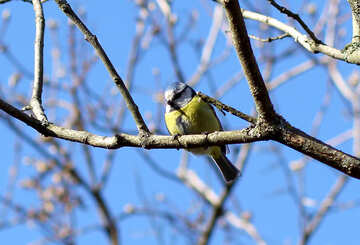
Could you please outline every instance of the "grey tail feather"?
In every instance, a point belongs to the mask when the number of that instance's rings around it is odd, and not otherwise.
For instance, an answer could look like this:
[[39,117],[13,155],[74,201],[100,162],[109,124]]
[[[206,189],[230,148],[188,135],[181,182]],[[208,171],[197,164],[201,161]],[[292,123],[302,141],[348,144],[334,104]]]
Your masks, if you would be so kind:
[[216,158],[212,157],[212,158],[216,164],[226,182],[229,183],[233,182],[239,174],[240,173],[239,171],[230,161],[225,155],[226,154],[221,154],[220,157]]

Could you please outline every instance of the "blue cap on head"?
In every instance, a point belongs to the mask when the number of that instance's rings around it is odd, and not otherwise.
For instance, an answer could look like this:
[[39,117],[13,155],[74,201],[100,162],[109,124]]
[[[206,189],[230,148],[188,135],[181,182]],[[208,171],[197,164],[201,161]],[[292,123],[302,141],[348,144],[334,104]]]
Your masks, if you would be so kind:
[[183,107],[184,106],[195,96],[196,92],[189,86],[185,83],[181,82],[173,82],[175,83],[170,84],[166,90],[164,94],[165,101],[166,105],[166,111],[169,112],[175,109],[178,109]]
[[188,88],[188,85],[182,82],[175,82],[171,84],[167,87],[167,89],[165,90],[170,91],[174,91],[175,94],[179,93],[185,89],[187,86]]

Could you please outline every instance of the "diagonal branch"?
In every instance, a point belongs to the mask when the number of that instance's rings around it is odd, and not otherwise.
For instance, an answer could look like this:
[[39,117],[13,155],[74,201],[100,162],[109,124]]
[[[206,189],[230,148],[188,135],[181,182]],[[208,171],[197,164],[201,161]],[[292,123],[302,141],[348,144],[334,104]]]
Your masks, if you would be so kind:
[[232,36],[234,46],[248,82],[251,92],[255,102],[256,110],[259,115],[259,119],[263,119],[269,122],[276,118],[276,115],[264,82],[252,50],[250,42],[241,11],[239,4],[237,0],[223,0],[222,4],[225,10]]
[[213,104],[215,107],[221,111],[226,111],[236,116],[253,124],[256,124],[257,120],[256,118],[248,115],[239,111],[234,108],[224,104],[220,102],[220,101],[206,95],[201,92],[197,92],[197,95],[202,98],[205,102]]
[[315,35],[311,30],[299,16],[298,14],[294,13],[286,8],[278,4],[273,0],[268,0],[270,3],[272,5],[282,13],[283,13],[292,18],[296,20],[301,26],[309,35],[316,44],[322,44],[322,41],[318,39]]
[[349,179],[347,176],[340,176],[337,180],[332,188],[328,194],[323,200],[321,204],[319,209],[316,214],[311,220],[305,228],[304,233],[301,240],[299,241],[299,245],[303,245],[308,244],[310,237],[314,234],[315,230],[319,227],[320,223],[324,220],[324,216],[329,213],[328,212],[334,203],[339,194],[341,193]]
[[272,139],[300,152],[313,158],[325,164],[351,176],[358,178],[360,178],[360,159],[345,153],[341,151],[336,149],[329,145],[313,137],[292,126],[287,122],[283,118],[283,120],[277,128],[277,131]]
[[251,236],[256,243],[256,244],[261,245],[265,245],[267,244],[260,235],[257,230],[255,226],[248,220],[244,218],[240,218],[230,212],[226,212],[225,216],[228,222],[237,228],[243,230]]
[[[205,227],[198,240],[198,245],[204,245],[209,243],[212,235],[215,230],[216,224],[219,219],[224,216],[229,223],[238,228],[243,230],[257,242],[257,244],[265,245],[266,243],[261,237],[258,233],[255,227],[247,220],[242,218],[238,218],[235,214],[226,210],[225,207],[226,200],[230,197],[232,189],[233,189],[237,181],[235,181],[225,186],[220,196],[216,196],[213,201],[210,202],[212,208],[210,217]],[[241,156],[239,156],[238,164],[243,167],[249,156],[249,147],[243,147]]]
[[120,76],[118,74],[115,68],[108,57],[97,39],[84,24],[74,12],[71,7],[66,0],[55,0],[61,10],[66,14],[68,18],[72,20],[73,22],[85,36],[85,39],[91,44],[102,61],[103,62],[111,77],[120,91],[125,101],[128,108],[132,114],[134,119],[140,135],[149,134],[150,132],[145,123],[138,109],[138,107],[135,103],[124,83]]
[[192,86],[196,85],[200,80],[203,74],[209,69],[210,63],[210,59],[213,53],[215,44],[218,37],[219,32],[221,29],[224,18],[223,16],[224,14],[222,7],[218,5],[214,6],[212,22],[210,30],[202,50],[200,61],[200,62],[195,72],[191,77],[188,82],[189,85]]

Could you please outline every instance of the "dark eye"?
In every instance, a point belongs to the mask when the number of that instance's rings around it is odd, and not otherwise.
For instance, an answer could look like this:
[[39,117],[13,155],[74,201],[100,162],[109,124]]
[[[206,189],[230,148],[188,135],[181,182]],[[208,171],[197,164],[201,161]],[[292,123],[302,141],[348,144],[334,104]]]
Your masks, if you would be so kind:
[[173,100],[175,100],[179,98],[181,96],[181,92],[180,93],[176,93],[173,97]]

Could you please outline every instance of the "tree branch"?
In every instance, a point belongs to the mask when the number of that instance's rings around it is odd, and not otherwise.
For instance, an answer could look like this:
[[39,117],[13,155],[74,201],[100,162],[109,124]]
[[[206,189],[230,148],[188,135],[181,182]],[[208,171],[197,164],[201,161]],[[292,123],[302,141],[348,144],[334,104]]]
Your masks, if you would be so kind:
[[40,0],[33,0],[33,6],[35,14],[36,30],[35,42],[34,47],[34,80],[33,85],[32,96],[30,102],[30,107],[36,118],[44,123],[47,123],[47,119],[42,106],[42,100],[43,74],[43,59],[44,37],[44,31],[45,21],[43,13],[42,5]]
[[256,244],[261,245],[265,245],[267,244],[260,235],[256,229],[256,227],[246,219],[237,217],[234,213],[228,212],[225,215],[228,222],[239,229],[243,230],[256,241]]
[[358,0],[347,0],[349,3],[352,10],[352,23],[353,29],[352,42],[359,42],[360,40],[360,1]]
[[146,134],[144,135],[151,134],[145,123],[138,109],[138,107],[133,100],[130,94],[123,81],[119,75],[108,57],[97,39],[84,24],[73,11],[71,7],[66,0],[55,0],[61,10],[66,14],[68,18],[72,20],[73,22],[85,36],[85,39],[91,44],[102,61],[103,62],[111,77],[120,91],[125,101],[128,108],[132,114],[140,135]]
[[329,166],[334,168],[353,177],[360,179],[360,159],[345,153],[341,151],[336,149],[329,145],[297,129],[292,126],[284,120],[283,121],[278,128],[278,132],[274,134],[274,140],[279,142],[292,148],[319,161],[324,163]]
[[315,53],[321,53],[333,58],[355,64],[360,64],[360,58],[356,59],[356,57],[352,60],[347,59],[345,53],[338,49],[329,46],[324,44],[316,44],[313,40],[308,38],[308,37],[297,30],[293,27],[286,24],[274,18],[267,16],[254,12],[246,10],[242,10],[242,15],[243,13],[244,18],[255,20],[266,24],[284,32],[288,34],[295,39],[293,40],[298,43],[310,52]]
[[252,35],[249,34],[249,37],[252,39],[257,40],[255,41],[266,42],[272,42],[276,40],[280,40],[291,36],[287,33],[283,33],[285,34],[282,34],[278,36],[274,37],[262,38]]
[[347,176],[340,176],[328,194],[324,199],[321,204],[320,207],[315,215],[308,224],[305,228],[303,236],[299,243],[299,245],[303,245],[308,244],[308,241],[311,236],[319,226],[324,217],[328,212],[331,207],[334,203],[339,194],[341,193],[349,179]]
[[117,149],[124,146],[133,147],[142,147],[148,149],[158,149],[173,148],[177,149],[182,148],[189,148],[201,146],[221,145],[239,143],[250,143],[256,141],[268,139],[267,131],[256,127],[250,127],[242,130],[214,132],[210,134],[190,135],[184,135],[176,137],[172,136],[154,135],[150,135],[147,137],[143,137],[140,135],[120,134],[113,136],[102,136],[93,134],[86,131],[76,130],[61,127],[51,123],[44,125],[38,120],[26,114],[2,100],[0,98],[0,109],[12,116],[25,123],[45,136],[50,136],[102,148],[111,149]]
[[222,111],[226,111],[236,116],[253,124],[256,124],[257,120],[256,118],[248,115],[239,111],[232,107],[226,105],[220,102],[220,101],[206,95],[199,91],[198,90],[197,95],[206,102],[214,105],[218,110]]
[[233,41],[234,46],[248,82],[251,92],[255,102],[256,110],[259,115],[259,119],[263,119],[269,122],[276,118],[275,115],[276,115],[264,82],[252,50],[250,42],[241,11],[239,4],[237,0],[223,0],[222,4],[224,8],[228,19]]
[[202,146],[247,143],[272,139],[290,147],[345,173],[353,177],[360,179],[360,161],[359,159],[334,148],[308,135],[300,130],[295,128],[279,116],[276,117],[279,123],[269,124],[266,122],[259,122],[255,125],[241,130],[215,132],[205,135],[185,135],[174,137],[175,136],[152,135],[145,137],[138,135],[120,134],[113,136],[102,136],[93,134],[86,131],[80,131],[62,127],[52,124],[44,125],[38,120],[26,114],[0,99],[0,109],[28,125],[44,135],[81,143],[97,147],[109,149],[115,149],[126,146],[131,147],[142,147],[147,149],[186,148],[192,148]]
[[315,35],[311,30],[299,16],[298,14],[294,13],[288,9],[278,4],[273,0],[268,0],[270,3],[272,5],[282,13],[283,13],[292,18],[296,20],[301,26],[309,35],[316,44],[322,44],[322,41],[318,39]]
[[191,77],[187,83],[191,86],[195,86],[200,80],[203,74],[209,69],[210,63],[210,59],[213,53],[214,48],[220,29],[221,31],[222,24],[224,20],[224,13],[222,8],[219,4],[214,7],[213,13],[212,22],[210,30],[202,50],[200,61],[198,67],[197,67],[195,72]]

